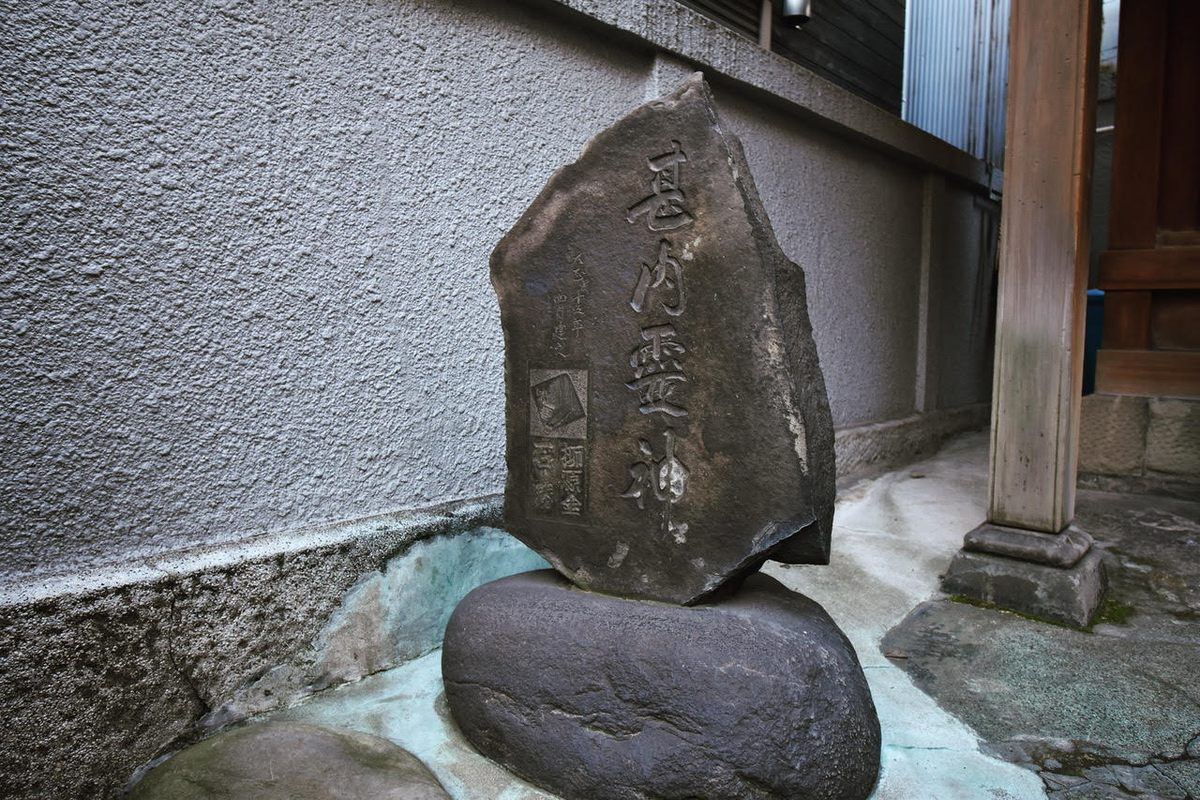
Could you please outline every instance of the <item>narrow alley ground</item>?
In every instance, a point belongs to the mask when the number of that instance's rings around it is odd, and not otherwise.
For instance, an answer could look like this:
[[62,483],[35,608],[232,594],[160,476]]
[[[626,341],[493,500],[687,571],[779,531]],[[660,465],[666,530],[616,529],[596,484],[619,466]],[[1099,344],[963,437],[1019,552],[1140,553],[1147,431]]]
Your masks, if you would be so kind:
[[[833,563],[826,567],[790,567],[770,562],[765,571],[822,603],[853,641],[872,689],[883,729],[883,770],[873,798],[877,800],[1020,800],[1050,796],[1061,799],[1200,798],[1200,578],[1200,503],[1141,496],[1081,492],[1077,519],[1108,552],[1112,587],[1102,620],[1089,632],[1079,632],[955,601],[939,593],[938,580],[966,532],[984,519],[987,443],[983,433],[956,438],[932,458],[844,488],[838,502]],[[476,754],[450,723],[440,685],[440,650],[402,666],[318,697],[274,716],[340,726],[388,737],[423,758],[458,800],[532,800],[549,797]]]

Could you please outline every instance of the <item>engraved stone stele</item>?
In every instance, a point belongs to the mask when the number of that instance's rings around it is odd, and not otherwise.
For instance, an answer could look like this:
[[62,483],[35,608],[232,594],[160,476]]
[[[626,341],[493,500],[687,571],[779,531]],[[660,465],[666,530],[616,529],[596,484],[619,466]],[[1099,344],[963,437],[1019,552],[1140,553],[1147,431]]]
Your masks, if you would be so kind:
[[671,95],[643,106],[592,139],[577,161],[559,170],[491,256],[492,277],[500,302],[506,345],[508,479],[505,504],[506,527],[579,587],[619,595],[691,604],[755,570],[769,557],[792,563],[827,563],[834,496],[833,428],[807,312],[803,272],[780,249],[760,201],[738,140],[723,129],[707,86],[697,73]]
[[819,605],[755,571],[768,556],[795,563],[827,563],[834,496],[833,429],[807,313],[803,273],[780,251],[735,138],[722,130],[708,87],[697,74],[672,95],[637,109],[591,141],[577,161],[558,172],[491,256],[506,342],[508,480],[505,505],[506,526],[559,570],[525,573],[478,587],[457,606],[441,650],[447,706],[459,730],[480,752],[565,800],[622,800],[650,797],[863,799],[879,774],[880,731],[869,688],[851,644]]

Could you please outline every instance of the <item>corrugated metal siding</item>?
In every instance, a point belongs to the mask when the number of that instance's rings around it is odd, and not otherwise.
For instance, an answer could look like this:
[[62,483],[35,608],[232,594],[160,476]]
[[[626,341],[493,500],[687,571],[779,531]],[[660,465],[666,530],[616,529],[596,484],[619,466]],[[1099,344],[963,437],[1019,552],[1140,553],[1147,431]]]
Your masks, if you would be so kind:
[[[813,19],[799,32],[775,23],[772,32],[772,49],[829,80],[894,113],[899,115],[904,53],[905,0],[814,0]],[[757,41],[761,4],[759,0],[681,0],[685,4]]]
[[1102,0],[1102,28],[1100,50],[1100,66],[1115,64],[1117,59],[1118,29],[1120,4],[1120,0]]
[[1003,165],[1005,102],[1007,81],[1009,0],[909,0],[907,12],[902,111],[903,119],[998,167]]

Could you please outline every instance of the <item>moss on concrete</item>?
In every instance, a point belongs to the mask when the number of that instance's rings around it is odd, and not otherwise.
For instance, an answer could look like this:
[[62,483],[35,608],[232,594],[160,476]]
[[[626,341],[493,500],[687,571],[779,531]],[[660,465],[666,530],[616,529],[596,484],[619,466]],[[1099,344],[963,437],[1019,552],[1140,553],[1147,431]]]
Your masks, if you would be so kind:
[[[1081,630],[1072,626],[1066,625],[1059,621],[1026,612],[1014,610],[977,598],[962,594],[953,594],[947,598],[954,602],[967,604],[977,607],[1009,614],[1033,621],[1071,630]],[[1090,627],[1084,630],[1090,632]]]
[[1136,609],[1132,606],[1110,598],[1104,601],[1093,620],[1093,626],[1101,624],[1109,624],[1124,625],[1136,613]]

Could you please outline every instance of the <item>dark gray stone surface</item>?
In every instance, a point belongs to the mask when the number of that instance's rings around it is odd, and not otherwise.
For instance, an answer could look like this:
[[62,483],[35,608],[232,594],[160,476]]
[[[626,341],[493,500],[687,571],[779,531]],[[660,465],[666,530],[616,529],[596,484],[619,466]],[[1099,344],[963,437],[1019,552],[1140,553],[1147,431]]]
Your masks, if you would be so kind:
[[954,556],[942,581],[942,589],[949,594],[960,594],[1005,608],[1081,628],[1089,625],[1103,595],[1105,583],[1103,554],[1093,548],[1071,568],[1063,568],[963,549]]
[[736,798],[865,798],[873,787],[879,767],[881,731],[861,667],[849,642],[819,605],[762,574],[750,576],[736,594],[717,603],[689,607],[619,598],[579,590],[551,570],[516,575],[477,588],[458,606],[448,628],[443,651],[443,673],[449,709],[463,734],[482,752],[522,776],[569,800]]
[[151,770],[132,790],[128,800],[451,800],[436,778],[416,756],[385,739],[363,733],[300,722],[271,722],[228,730],[183,751]]
[[1091,548],[1093,541],[1089,534],[1074,526],[1070,526],[1060,534],[1050,534],[1017,528],[1007,527],[985,522],[966,534],[963,547],[967,550],[1003,556],[1059,567],[1068,568],[1074,566]]
[[1195,676],[1200,657],[1200,504],[1158,497],[1114,494],[1083,490],[1077,497],[1077,519],[1107,554],[1109,591],[1090,633],[1041,623],[945,599],[922,604],[884,638],[881,649],[906,655],[894,661],[945,708],[971,725],[997,754],[1038,770],[1055,800],[1098,798],[1200,798],[1200,685]]
[[692,603],[772,558],[797,563],[827,563],[835,487],[832,422],[807,312],[803,272],[779,249],[736,139],[723,130],[706,84],[696,75],[672,95],[641,107],[594,138],[577,161],[559,171],[492,255],[492,277],[500,302],[506,345],[508,479],[505,510],[507,527],[579,586],[622,595]]

